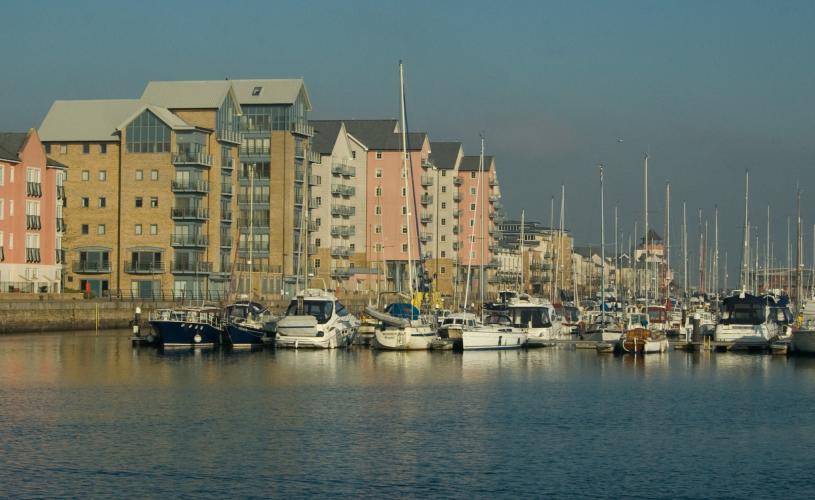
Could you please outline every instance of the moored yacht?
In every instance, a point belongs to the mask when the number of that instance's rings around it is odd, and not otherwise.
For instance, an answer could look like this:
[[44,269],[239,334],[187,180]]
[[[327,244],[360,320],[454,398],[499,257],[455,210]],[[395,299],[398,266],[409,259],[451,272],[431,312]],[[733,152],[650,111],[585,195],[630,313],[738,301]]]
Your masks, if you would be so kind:
[[519,349],[527,344],[527,333],[522,329],[514,327],[511,319],[508,315],[495,311],[488,316],[483,324],[476,324],[472,326],[467,326],[462,332],[462,350]]
[[436,338],[436,334],[432,326],[421,314],[418,308],[409,303],[393,303],[386,306],[385,311],[380,311],[371,306],[366,307],[365,313],[379,321],[372,344],[374,348],[384,350],[426,350],[431,348],[431,344]]
[[507,314],[513,327],[521,330],[526,336],[526,342],[529,347],[537,347],[552,345],[554,341],[560,338],[561,332],[561,324],[554,308],[549,301],[522,294],[507,304]]
[[159,345],[163,347],[210,347],[220,344],[222,332],[220,317],[220,310],[214,306],[187,306],[178,308],[158,310],[152,313],[149,319],[149,323],[157,334]]
[[714,338],[715,342],[730,343],[733,348],[766,348],[782,333],[782,325],[773,317],[772,311],[777,309],[775,299],[771,296],[757,296],[742,292],[724,299],[722,304],[721,319],[714,332]]
[[223,326],[225,344],[235,347],[257,347],[263,345],[263,337],[272,334],[271,322],[273,318],[261,304],[244,299],[236,302],[225,307]]
[[351,345],[359,325],[357,318],[346,309],[333,293],[317,289],[307,289],[298,293],[295,299],[290,302],[285,316],[278,321],[276,343],[278,347],[309,348],[337,348]]

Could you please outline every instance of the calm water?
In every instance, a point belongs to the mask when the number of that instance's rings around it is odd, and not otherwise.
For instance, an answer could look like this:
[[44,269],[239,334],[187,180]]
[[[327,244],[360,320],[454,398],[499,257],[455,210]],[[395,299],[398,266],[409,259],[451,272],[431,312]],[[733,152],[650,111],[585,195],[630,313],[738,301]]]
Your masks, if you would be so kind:
[[127,334],[86,334],[0,336],[0,496],[26,497],[35,496],[320,496],[549,497],[814,497],[815,452],[815,359],[729,354],[669,354],[637,359],[562,348],[500,353],[379,353],[366,350],[160,353],[152,349],[132,349]]

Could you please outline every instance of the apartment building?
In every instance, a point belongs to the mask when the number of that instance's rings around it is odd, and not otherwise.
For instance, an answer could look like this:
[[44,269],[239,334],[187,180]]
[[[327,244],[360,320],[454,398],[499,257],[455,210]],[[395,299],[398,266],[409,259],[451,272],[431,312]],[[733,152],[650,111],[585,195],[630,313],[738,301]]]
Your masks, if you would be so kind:
[[458,253],[463,235],[460,220],[461,212],[458,202],[454,200],[462,183],[458,170],[464,154],[462,144],[458,142],[440,142],[432,141],[431,146],[431,155],[432,167],[435,183],[436,209],[433,214],[436,218],[433,251],[433,258],[428,263],[428,270],[434,278],[436,290],[440,293],[445,304],[453,304],[452,299],[458,290],[457,269],[460,264]]
[[[524,221],[523,228],[519,220],[505,220],[498,225],[501,236],[500,247],[520,252],[521,263],[523,270],[523,290],[557,301],[561,290],[571,293],[574,287],[573,255],[573,239],[569,231],[546,227],[534,220]],[[513,273],[501,266],[495,282],[499,286],[507,284],[505,277],[511,279]],[[518,245],[523,231],[523,246]]]
[[95,296],[112,293],[144,297],[164,296],[217,298],[228,292],[231,274],[234,205],[232,187],[240,140],[238,121],[241,111],[229,81],[210,82],[150,82],[140,99],[57,101],[52,105],[39,130],[47,151],[59,161],[74,165],[64,187],[69,195],[64,214],[70,222],[65,239],[69,268],[65,283],[66,287],[91,291]]
[[0,293],[17,292],[41,292],[59,293],[62,288],[62,266],[64,259],[62,248],[62,238],[65,227],[62,209],[64,194],[63,184],[65,173],[65,164],[46,158],[45,149],[36,130],[21,133],[0,133]]
[[335,120],[317,120],[310,122],[314,128],[313,150],[321,156],[321,161],[312,165],[311,194],[310,200],[312,223],[316,229],[311,235],[310,257],[313,274],[328,283],[332,289],[363,290],[381,274],[381,268],[371,267],[366,250],[366,243],[371,236],[371,226],[366,223],[367,205],[366,183],[367,179],[367,148],[348,132],[343,121]]

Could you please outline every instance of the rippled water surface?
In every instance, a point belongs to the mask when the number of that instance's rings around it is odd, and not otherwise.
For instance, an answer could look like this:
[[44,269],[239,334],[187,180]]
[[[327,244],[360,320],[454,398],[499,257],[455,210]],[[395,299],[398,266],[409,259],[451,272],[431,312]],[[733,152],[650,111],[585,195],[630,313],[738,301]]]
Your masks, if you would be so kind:
[[134,498],[166,496],[293,496],[574,497],[783,497],[815,498],[815,359],[761,355],[672,353],[637,359],[562,348],[509,352],[457,353],[443,352],[380,353],[360,348],[347,351],[161,352],[148,348],[132,349],[126,333],[0,336],[0,496],[125,496]]

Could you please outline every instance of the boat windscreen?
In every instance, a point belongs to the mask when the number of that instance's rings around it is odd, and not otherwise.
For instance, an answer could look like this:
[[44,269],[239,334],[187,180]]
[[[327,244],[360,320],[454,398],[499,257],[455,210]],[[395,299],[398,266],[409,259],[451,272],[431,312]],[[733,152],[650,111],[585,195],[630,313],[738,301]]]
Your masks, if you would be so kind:
[[736,302],[726,303],[722,313],[721,323],[726,325],[730,324],[753,325],[758,325],[764,323],[765,319],[764,314],[764,306],[760,303],[754,301],[750,302]]
[[544,328],[552,326],[549,318],[547,309],[542,307],[520,307],[518,308],[513,308],[511,312],[514,325],[521,327]]
[[[315,301],[303,300],[303,315],[312,316],[316,318],[319,324],[324,324],[330,319],[333,311],[333,302],[326,300]],[[287,316],[292,316],[297,315],[297,299],[291,301],[286,313]]]

